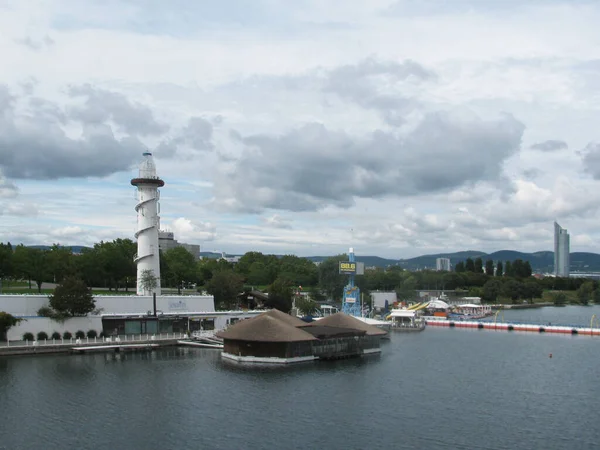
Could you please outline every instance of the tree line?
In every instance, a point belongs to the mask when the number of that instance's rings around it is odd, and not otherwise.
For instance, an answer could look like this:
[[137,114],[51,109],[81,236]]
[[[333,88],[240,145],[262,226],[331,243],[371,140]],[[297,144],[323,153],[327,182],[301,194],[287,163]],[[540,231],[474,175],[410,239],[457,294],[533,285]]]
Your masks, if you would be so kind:
[[[330,257],[317,265],[308,259],[292,255],[279,256],[247,251],[235,265],[223,259],[197,259],[181,246],[161,253],[161,285],[166,288],[177,288],[180,294],[185,287],[214,295],[216,306],[222,309],[231,309],[239,306],[239,293],[256,289],[269,292],[269,302],[280,309],[290,309],[294,292],[302,291],[309,292],[315,301],[321,302],[327,299],[341,300],[348,277],[339,274],[338,261],[348,261],[348,256],[343,254]],[[422,271],[410,272],[398,266],[367,269],[364,275],[356,277],[355,282],[367,299],[370,292],[378,290],[396,291],[399,300],[415,300],[417,290],[463,290],[465,295],[482,297],[483,301],[494,302],[503,297],[515,301],[537,299],[545,290],[564,291],[577,291],[587,280],[572,278],[547,277],[539,280],[531,276],[531,265],[521,260],[498,262],[469,259],[457,264],[453,272]],[[5,285],[12,280],[25,280],[35,284],[40,292],[43,281],[61,283],[67,276],[82,279],[85,285],[117,291],[128,291],[136,286],[136,266],[134,261],[137,245],[129,239],[117,239],[109,242],[100,242],[78,254],[73,254],[70,249],[56,245],[46,250],[19,245],[13,248],[10,243],[0,245],[0,277]],[[598,289],[595,281],[584,288],[591,291],[591,298]]]

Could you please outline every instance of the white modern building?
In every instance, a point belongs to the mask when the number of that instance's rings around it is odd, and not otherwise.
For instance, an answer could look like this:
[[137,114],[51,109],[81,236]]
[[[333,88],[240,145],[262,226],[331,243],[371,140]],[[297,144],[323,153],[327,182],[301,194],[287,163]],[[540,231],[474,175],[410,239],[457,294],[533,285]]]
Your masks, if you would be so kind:
[[554,222],[554,275],[560,277],[569,277],[570,273],[570,238],[567,230],[563,228],[556,222]]
[[436,261],[436,271],[451,271],[451,266],[450,259],[448,258],[437,258]]
[[200,259],[200,245],[195,244],[191,244],[181,243],[176,240],[173,232],[164,230],[160,230],[158,234],[159,240],[159,246],[160,250],[164,252],[174,248],[181,247],[185,249],[197,259]]

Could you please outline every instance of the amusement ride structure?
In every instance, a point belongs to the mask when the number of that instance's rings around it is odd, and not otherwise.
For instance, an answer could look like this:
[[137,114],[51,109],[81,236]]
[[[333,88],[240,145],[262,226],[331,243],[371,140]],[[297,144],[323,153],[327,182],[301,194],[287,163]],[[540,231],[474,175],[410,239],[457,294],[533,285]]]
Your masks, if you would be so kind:
[[[137,214],[137,230],[135,234],[138,246],[135,261],[137,265],[137,295],[161,295],[160,276],[159,249],[160,207],[159,203],[160,193],[158,188],[164,186],[164,181],[157,176],[155,164],[151,153],[143,152],[144,160],[140,165],[138,177],[131,180],[131,184],[137,187],[138,195],[138,202],[135,207]],[[144,285],[143,279],[145,272],[150,270],[156,282],[156,287],[150,291]]]
[[360,289],[355,284],[355,276],[364,273],[364,267],[362,264],[355,261],[354,248],[349,248],[349,261],[339,261],[339,273],[349,276],[348,284],[344,288],[342,306],[342,312],[351,316],[360,317],[362,316],[362,305],[360,293]]

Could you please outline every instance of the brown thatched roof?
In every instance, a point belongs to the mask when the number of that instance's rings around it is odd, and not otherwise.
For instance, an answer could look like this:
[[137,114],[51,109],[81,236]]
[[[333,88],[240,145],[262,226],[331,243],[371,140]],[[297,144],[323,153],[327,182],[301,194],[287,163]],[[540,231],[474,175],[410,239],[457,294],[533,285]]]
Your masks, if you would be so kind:
[[229,327],[227,330],[217,333],[218,337],[229,340],[251,341],[258,342],[291,342],[314,341],[318,339],[308,333],[266,313],[264,313],[251,319],[243,320]]
[[298,318],[285,313],[276,309],[272,309],[263,314],[265,314],[275,318],[279,319],[284,322],[295,327],[303,326],[307,323]]
[[382,336],[387,335],[386,331],[371,325],[365,323],[352,316],[340,312],[310,323],[306,326],[322,326],[344,328],[348,329],[348,328],[366,331],[366,334],[370,336]]

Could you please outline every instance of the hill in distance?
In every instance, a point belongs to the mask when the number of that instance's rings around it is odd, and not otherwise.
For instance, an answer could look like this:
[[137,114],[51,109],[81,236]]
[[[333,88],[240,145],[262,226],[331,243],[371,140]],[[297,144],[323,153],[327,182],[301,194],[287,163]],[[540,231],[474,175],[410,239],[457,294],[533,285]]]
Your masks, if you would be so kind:
[[[408,270],[420,270],[431,269],[435,270],[437,258],[449,258],[453,267],[454,265],[469,258],[475,259],[479,257],[484,261],[490,259],[496,262],[500,261],[504,262],[519,259],[529,262],[534,272],[552,272],[554,265],[554,253],[550,251],[542,251],[531,253],[525,253],[512,250],[503,250],[491,253],[473,250],[468,250],[451,253],[444,253],[425,255],[407,259],[392,259],[375,256],[367,256],[357,255],[356,260],[364,263],[366,267],[377,267],[384,268],[396,265]],[[570,266],[572,272],[600,272],[600,254],[585,252],[572,252],[570,256]],[[201,252],[200,256],[204,258],[216,259],[222,257],[221,253],[211,252]],[[89,247],[79,245],[67,246],[74,253],[80,253],[84,249],[89,249]],[[317,263],[326,260],[329,256],[309,256],[305,258]],[[45,245],[32,245],[31,248],[49,249],[52,247]],[[241,255],[228,255],[226,256],[241,256]],[[279,257],[284,255],[275,255]]]

